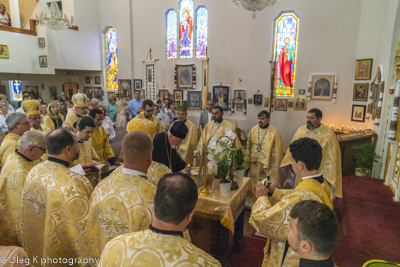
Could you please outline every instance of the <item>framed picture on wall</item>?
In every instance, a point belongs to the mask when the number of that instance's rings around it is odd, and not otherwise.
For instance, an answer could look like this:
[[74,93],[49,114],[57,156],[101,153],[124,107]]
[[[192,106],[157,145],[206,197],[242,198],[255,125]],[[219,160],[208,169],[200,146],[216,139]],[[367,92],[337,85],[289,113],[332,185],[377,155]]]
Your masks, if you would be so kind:
[[196,110],[200,110],[201,108],[201,91],[193,91],[189,90],[188,93],[188,95],[189,109]]
[[90,77],[88,76],[86,76],[85,79],[86,84],[90,84]]
[[245,97],[245,90],[234,90],[234,103],[237,104],[243,104],[246,98]]
[[42,48],[45,47],[45,38],[38,38],[38,46]]
[[319,74],[317,75],[312,75],[311,94],[311,99],[318,100],[330,100],[332,99],[333,89],[334,85],[335,75],[323,74]]
[[288,101],[288,106],[289,108],[293,108],[293,102],[291,100],[289,103]]
[[264,102],[264,107],[268,108],[269,106],[269,98],[267,97],[265,97]]
[[229,91],[229,87],[227,86],[213,86],[213,98],[215,105],[221,106],[220,107],[224,110],[228,110]]
[[113,92],[108,92],[108,100],[112,99],[110,98],[115,98],[116,100],[116,92],[115,91]]
[[47,61],[47,55],[43,55],[39,56],[39,63],[40,67],[46,67],[48,66]]
[[305,94],[305,89],[299,89],[299,94]]
[[176,65],[176,79],[177,88],[180,89],[189,89],[193,88],[193,74],[194,76],[193,69],[193,65]]
[[287,109],[287,99],[276,99],[275,104],[275,110],[278,111],[286,111]]
[[254,105],[262,105],[262,101],[263,101],[262,99],[263,95],[259,94],[255,94],[254,97]]
[[119,82],[119,86],[118,88],[119,94],[121,98],[125,98],[131,100],[132,98],[132,93],[131,80],[129,79],[119,79],[118,82]]
[[352,114],[351,121],[364,122],[365,122],[365,116],[366,106],[358,105],[353,105],[352,108]]
[[84,94],[89,98],[87,99],[92,99],[94,97],[93,94],[93,88],[91,87],[84,87],[83,90],[83,94]]
[[252,98],[248,98],[248,104],[252,104],[253,103],[253,99]]
[[159,89],[159,98],[163,100],[164,100],[169,97],[169,93],[168,89]]
[[183,90],[174,90],[174,99],[175,101],[179,101],[183,100]]
[[37,99],[35,98],[39,95],[38,90],[38,86],[25,86],[25,91],[28,91],[29,93],[29,97],[30,95],[31,99]]
[[366,102],[368,99],[368,92],[369,84],[367,83],[356,83],[354,84],[353,93],[353,101],[361,101]]
[[101,84],[100,80],[100,76],[95,76],[95,84]]
[[371,58],[369,59],[364,59],[356,60],[355,73],[355,80],[370,80],[371,78],[372,63],[373,59]]
[[237,104],[236,107],[236,111],[242,111],[243,109],[243,104]]
[[134,88],[135,90],[139,90],[142,89],[142,79],[134,79]]
[[294,109],[297,110],[306,110],[307,106],[307,97],[304,95],[296,95],[294,101]]
[[9,57],[8,45],[6,45],[0,44],[0,58],[3,58],[8,59]]

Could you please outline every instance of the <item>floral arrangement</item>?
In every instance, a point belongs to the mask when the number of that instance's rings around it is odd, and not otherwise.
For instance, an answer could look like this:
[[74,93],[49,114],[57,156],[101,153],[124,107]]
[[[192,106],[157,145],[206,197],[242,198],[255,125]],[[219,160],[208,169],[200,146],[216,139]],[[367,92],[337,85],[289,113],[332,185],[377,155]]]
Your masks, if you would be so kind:
[[236,135],[233,131],[229,131],[226,135],[219,138],[211,138],[207,148],[207,158],[209,161],[207,164],[209,174],[213,175],[219,179],[220,179],[220,183],[227,183],[229,182],[227,178],[228,175],[231,170],[231,162],[232,156],[236,155],[237,152],[234,146],[234,140],[236,139]]

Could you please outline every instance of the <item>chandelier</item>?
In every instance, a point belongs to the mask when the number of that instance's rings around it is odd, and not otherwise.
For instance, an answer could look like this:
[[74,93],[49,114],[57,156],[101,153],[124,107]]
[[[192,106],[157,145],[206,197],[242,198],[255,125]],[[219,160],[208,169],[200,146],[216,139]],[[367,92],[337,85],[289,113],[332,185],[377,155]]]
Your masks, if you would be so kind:
[[269,6],[270,8],[273,7],[278,0],[232,0],[232,5],[236,8],[240,7],[241,6],[245,9],[249,11],[253,11],[254,12],[252,15],[253,19],[256,18],[256,11],[260,11],[264,9],[265,7]]
[[71,16],[71,17],[70,21],[65,14],[64,17],[57,4],[54,0],[52,0],[50,4],[50,16],[47,16],[47,13],[40,12],[40,16],[36,15],[36,24],[39,25],[46,26],[51,29],[56,31],[66,29],[74,26],[74,16]]

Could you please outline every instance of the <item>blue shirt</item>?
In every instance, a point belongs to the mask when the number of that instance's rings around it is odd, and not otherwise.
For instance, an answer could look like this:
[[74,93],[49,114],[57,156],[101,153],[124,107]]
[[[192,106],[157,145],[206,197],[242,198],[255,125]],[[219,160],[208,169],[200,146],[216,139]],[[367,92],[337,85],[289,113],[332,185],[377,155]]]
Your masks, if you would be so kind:
[[142,104],[144,100],[142,99],[141,98],[138,102],[136,99],[133,99],[129,101],[129,105],[130,113],[133,115],[131,116],[136,116],[138,115],[136,110],[137,110],[138,107],[142,107]]

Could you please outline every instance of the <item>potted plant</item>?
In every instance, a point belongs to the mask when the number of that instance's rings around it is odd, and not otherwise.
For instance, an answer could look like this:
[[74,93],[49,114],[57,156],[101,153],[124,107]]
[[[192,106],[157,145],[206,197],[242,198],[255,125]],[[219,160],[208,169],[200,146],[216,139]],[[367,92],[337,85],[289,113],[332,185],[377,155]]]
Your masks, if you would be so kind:
[[355,156],[356,164],[357,168],[355,170],[355,174],[358,176],[371,177],[372,169],[373,165],[377,162],[380,157],[376,154],[374,150],[375,146],[374,143],[364,143],[366,144],[352,146],[352,149],[356,151]]
[[234,155],[234,166],[236,178],[238,182],[242,182],[244,176],[245,168],[245,156],[242,149],[240,147],[237,151],[236,155]]

